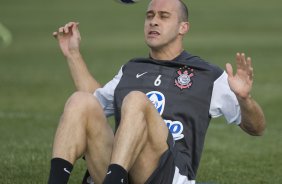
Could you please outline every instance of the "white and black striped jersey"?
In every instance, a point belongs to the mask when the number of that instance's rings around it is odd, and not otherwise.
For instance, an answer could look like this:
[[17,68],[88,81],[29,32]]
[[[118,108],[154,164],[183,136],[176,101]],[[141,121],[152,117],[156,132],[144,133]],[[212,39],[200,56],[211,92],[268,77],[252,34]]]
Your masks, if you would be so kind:
[[175,145],[181,154],[181,159],[175,161],[180,176],[187,177],[191,180],[195,180],[196,174],[198,168],[207,129],[211,118],[223,115],[229,123],[239,124],[241,119],[240,108],[235,95],[230,89],[227,79],[227,75],[222,69],[207,62],[197,56],[191,55],[184,50],[179,56],[171,61],[160,61],[149,58],[140,58],[131,60],[123,66],[115,77],[102,88],[97,89],[94,94],[100,102],[107,116],[115,115],[117,129],[120,119],[120,112],[123,99],[129,92],[138,90],[145,93],[155,106],[167,125],[175,141]]

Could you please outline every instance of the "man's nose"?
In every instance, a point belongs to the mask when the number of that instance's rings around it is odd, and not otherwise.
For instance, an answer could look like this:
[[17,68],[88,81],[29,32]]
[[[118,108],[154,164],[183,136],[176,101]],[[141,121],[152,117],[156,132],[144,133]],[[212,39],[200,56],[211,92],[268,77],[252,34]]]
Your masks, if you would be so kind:
[[158,22],[157,17],[154,17],[150,22],[150,26],[158,26]]

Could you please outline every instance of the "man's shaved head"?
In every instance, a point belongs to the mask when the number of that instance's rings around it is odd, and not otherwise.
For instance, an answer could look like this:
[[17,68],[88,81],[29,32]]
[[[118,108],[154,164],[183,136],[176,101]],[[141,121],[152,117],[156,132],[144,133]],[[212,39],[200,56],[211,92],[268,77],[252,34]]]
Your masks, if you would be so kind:
[[180,2],[180,11],[181,9],[180,14],[181,12],[180,17],[180,21],[187,22],[188,22],[189,18],[189,13],[188,8],[185,3],[181,0],[177,0]]

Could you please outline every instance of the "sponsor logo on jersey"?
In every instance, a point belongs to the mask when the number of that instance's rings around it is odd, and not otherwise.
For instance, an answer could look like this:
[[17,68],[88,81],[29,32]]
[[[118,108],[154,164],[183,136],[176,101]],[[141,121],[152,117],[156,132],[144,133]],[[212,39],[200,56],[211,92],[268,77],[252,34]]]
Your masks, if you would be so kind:
[[158,111],[161,116],[164,110],[165,104],[165,98],[163,94],[161,92],[157,91],[152,91],[150,92],[149,92],[146,94],[149,99],[153,104]]
[[186,66],[182,68],[181,68],[178,70],[177,71],[178,76],[175,79],[175,85],[182,90],[185,89],[187,89],[191,87],[192,86],[192,82],[191,78],[194,76],[193,69],[190,68]]
[[[165,97],[161,92],[157,91],[151,91],[146,94],[147,96],[153,104],[160,114],[161,116],[163,112],[165,107]],[[164,118],[164,121],[166,124],[169,130],[173,136],[174,140],[179,140],[183,138],[185,136],[181,133],[183,133],[183,124],[179,121],[165,120]]]
[[182,134],[183,130],[183,124],[179,121],[164,120],[168,128],[172,135],[174,140],[179,140],[183,138],[185,136]]

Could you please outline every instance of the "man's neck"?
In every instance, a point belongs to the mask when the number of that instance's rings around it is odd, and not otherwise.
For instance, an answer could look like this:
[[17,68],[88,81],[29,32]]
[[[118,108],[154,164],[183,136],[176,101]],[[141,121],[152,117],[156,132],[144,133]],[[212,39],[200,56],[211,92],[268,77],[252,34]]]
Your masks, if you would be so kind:
[[156,60],[161,60],[170,61],[177,57],[178,56],[182,53],[184,49],[182,48],[178,48],[180,49],[172,50],[165,50],[167,51],[161,50],[157,50],[151,49],[150,52],[150,57],[151,57]]

